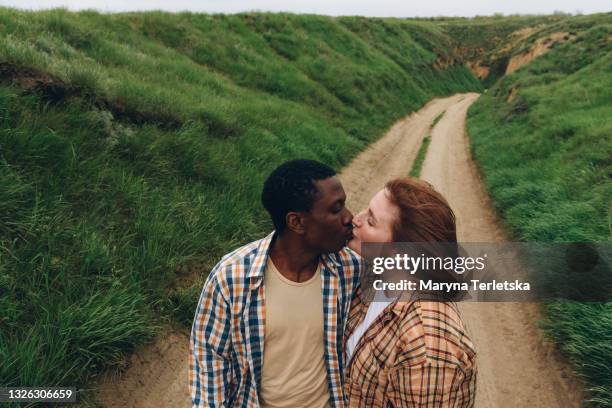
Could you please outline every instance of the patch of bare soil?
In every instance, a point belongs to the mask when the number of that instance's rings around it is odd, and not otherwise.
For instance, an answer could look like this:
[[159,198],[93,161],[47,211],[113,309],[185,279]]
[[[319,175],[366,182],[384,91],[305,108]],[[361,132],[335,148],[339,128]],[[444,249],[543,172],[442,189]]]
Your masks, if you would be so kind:
[[[508,36],[507,43],[492,54],[493,59],[497,59],[506,54],[507,54],[521,42],[523,41],[539,29],[539,27],[526,27],[513,32]],[[475,76],[481,80],[487,78],[490,72],[490,67],[483,63],[482,59],[474,59],[466,62],[467,67],[473,74]],[[477,55],[483,56],[487,51],[483,48],[476,48]],[[460,55],[466,52],[464,48],[459,47],[457,51]]]
[[466,63],[471,72],[478,78],[482,80],[482,79],[486,78],[489,74],[490,68],[481,64],[481,61],[470,61]]
[[4,81],[8,81],[12,84],[16,85],[26,93],[40,93],[46,100],[57,101],[62,100],[77,93],[76,91],[61,80],[35,68],[20,66],[6,62],[0,62],[0,78]]
[[169,331],[160,336],[154,343],[140,348],[134,353],[126,363],[128,369],[123,371],[113,370],[105,373],[99,381],[97,403],[103,407],[122,407],[159,408],[190,407],[188,380],[189,332],[186,330],[177,332]]
[[147,124],[153,124],[164,129],[178,129],[182,124],[177,118],[157,112],[153,113],[139,111],[126,105],[123,101],[106,99],[94,94],[92,90],[74,86],[55,76],[34,68],[21,66],[6,62],[0,62],[0,81],[7,82],[20,88],[24,94],[37,94],[44,100],[53,103],[60,103],[74,97],[81,97],[89,101],[92,105],[99,109],[111,112],[114,118],[138,125]]
[[554,44],[566,42],[576,36],[566,32],[556,32],[537,39],[529,51],[513,56],[509,61],[505,74],[508,75],[530,62],[534,59],[547,52]]

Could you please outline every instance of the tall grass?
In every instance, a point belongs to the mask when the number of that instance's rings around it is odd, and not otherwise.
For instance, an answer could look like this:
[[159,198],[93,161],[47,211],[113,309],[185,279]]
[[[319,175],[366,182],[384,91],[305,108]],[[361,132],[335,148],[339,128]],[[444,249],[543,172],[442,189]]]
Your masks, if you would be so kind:
[[[481,169],[497,210],[518,240],[556,242],[589,241],[609,242],[612,237],[612,127],[612,52],[610,14],[577,18],[549,30],[570,29],[578,35],[575,39],[558,46],[511,75],[503,78],[470,108],[468,122],[473,154]],[[612,303],[582,303],[566,301],[545,304],[547,319],[543,326],[573,363],[576,370],[587,383],[587,399],[593,406],[612,407]]]
[[4,386],[86,386],[100,370],[119,361],[122,355],[156,334],[160,326],[177,320],[190,325],[203,276],[224,252],[266,233],[271,227],[258,200],[264,177],[283,160],[301,157],[318,159],[339,169],[400,117],[416,109],[435,96],[480,89],[480,85],[461,64],[441,68],[435,61],[451,59],[450,38],[434,25],[421,22],[265,14],[222,15],[150,13],[104,15],[93,12],[70,13],[64,10],[25,12],[2,8],[0,12],[0,382]]

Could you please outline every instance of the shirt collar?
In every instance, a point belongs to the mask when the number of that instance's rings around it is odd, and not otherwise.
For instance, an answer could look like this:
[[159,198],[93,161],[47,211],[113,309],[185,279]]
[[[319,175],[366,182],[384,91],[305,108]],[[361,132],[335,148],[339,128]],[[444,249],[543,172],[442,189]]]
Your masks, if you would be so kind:
[[[260,284],[263,279],[269,255],[271,244],[276,232],[272,231],[269,235],[259,241],[253,261],[248,271],[247,276],[251,279],[252,285],[257,286]],[[320,258],[324,265],[324,269],[329,271],[336,276],[341,265],[335,258],[337,258],[331,254],[322,254]]]
[[253,280],[258,280],[263,278],[269,254],[271,242],[272,242],[275,232],[276,231],[272,231],[269,235],[259,241],[253,261],[249,269],[247,276]]

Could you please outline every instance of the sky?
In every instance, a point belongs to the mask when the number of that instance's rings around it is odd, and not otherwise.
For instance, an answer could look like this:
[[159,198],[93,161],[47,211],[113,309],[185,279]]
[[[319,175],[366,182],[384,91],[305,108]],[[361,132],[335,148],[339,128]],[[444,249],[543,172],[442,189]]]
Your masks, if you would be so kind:
[[516,0],[503,2],[499,1],[475,0],[428,0],[424,1],[388,0],[293,0],[286,1],[270,0],[104,0],[0,0],[0,6],[14,7],[34,10],[58,7],[65,7],[72,10],[95,9],[102,12],[138,11],[145,10],[188,11],[214,13],[232,13],[250,11],[264,11],[320,14],[336,16],[341,15],[357,15],[383,17],[419,17],[492,15],[496,13],[511,14],[550,14],[556,11],[585,14],[612,11],[612,3],[608,0]]

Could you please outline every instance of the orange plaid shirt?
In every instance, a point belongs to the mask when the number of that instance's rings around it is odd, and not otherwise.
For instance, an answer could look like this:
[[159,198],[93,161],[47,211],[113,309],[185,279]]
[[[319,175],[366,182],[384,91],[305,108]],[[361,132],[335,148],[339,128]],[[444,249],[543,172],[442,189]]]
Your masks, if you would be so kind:
[[[474,406],[477,374],[476,355],[472,342],[467,335],[456,305],[451,302],[441,302],[419,299],[408,301],[394,301],[380,314],[360,339],[345,370],[345,394],[349,408],[364,407],[382,407],[461,408]],[[359,288],[352,302],[344,337],[344,344],[364,318],[368,307],[361,298],[362,294]]]

